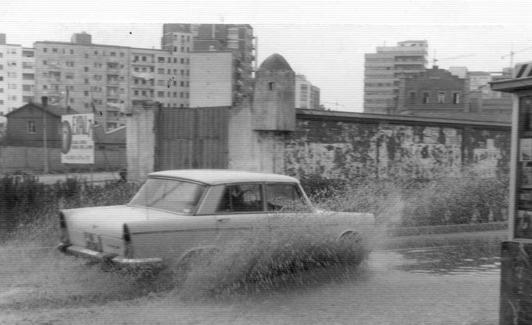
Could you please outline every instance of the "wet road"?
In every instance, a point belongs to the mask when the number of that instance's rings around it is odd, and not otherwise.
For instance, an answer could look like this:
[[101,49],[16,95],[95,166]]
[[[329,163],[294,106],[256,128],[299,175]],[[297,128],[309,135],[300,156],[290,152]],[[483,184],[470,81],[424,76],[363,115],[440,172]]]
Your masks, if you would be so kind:
[[[109,289],[109,280],[103,281],[100,273],[83,274],[85,285],[68,276],[83,269],[59,263],[56,267],[72,267],[71,271],[43,279],[42,274],[23,278],[49,281],[50,288],[43,290],[44,283],[30,283],[22,279],[27,296],[20,294],[15,296],[22,307],[0,309],[0,324],[41,324],[45,323],[62,324],[173,324],[177,323],[258,324],[497,324],[498,314],[500,271],[498,241],[480,242],[469,245],[458,245],[390,250],[379,250],[372,253],[365,267],[349,274],[330,274],[324,271],[321,275],[321,280],[310,284],[289,286],[279,290],[232,297],[219,301],[186,301],[174,294],[152,295],[127,300],[111,299],[101,303],[85,302],[82,295],[101,291],[102,295]],[[52,286],[60,287],[62,296],[54,303],[54,295],[60,296]],[[38,301],[41,297],[53,302],[39,305]],[[7,302],[14,297],[5,296],[1,300]],[[71,303],[69,294],[80,303]],[[33,303],[25,305],[25,299]]]

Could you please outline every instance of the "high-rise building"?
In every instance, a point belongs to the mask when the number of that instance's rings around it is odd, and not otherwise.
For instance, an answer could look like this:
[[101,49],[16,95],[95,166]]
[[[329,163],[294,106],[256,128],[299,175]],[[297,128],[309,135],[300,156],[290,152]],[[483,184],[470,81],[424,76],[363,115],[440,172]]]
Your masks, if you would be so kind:
[[428,42],[425,40],[410,40],[397,43],[397,46],[381,46],[376,48],[376,53],[369,53],[365,54],[364,93],[364,112],[386,114],[392,114],[397,110],[399,91],[400,78],[404,78],[424,72],[427,61]]
[[190,52],[221,52],[232,51],[234,56],[233,65],[233,104],[237,104],[245,97],[250,95],[253,89],[253,75],[255,60],[255,49],[253,33],[253,29],[250,25],[244,24],[172,24],[163,24],[163,34],[161,42],[161,48],[171,51],[183,50],[183,41],[192,41],[191,49],[185,53],[186,59],[190,59]]
[[315,109],[319,109],[320,103],[320,88],[313,85],[308,81],[304,75],[298,74],[295,80],[296,83],[295,88],[295,108]]
[[189,88],[189,60],[185,59],[184,54],[190,52],[191,42],[186,40],[177,51],[128,47],[122,46],[93,44],[90,35],[86,33],[73,34],[72,42],[40,41],[35,43],[35,97],[48,96],[51,104],[68,106],[79,112],[96,112],[95,120],[109,130],[125,124],[124,114],[136,104],[148,101],[160,102],[164,107],[188,107]]
[[[0,116],[2,116],[19,107],[25,104],[33,101],[34,73],[34,50],[31,48],[26,48],[16,44],[6,44],[6,34],[0,34]],[[0,122],[4,122],[4,118],[0,117]]]

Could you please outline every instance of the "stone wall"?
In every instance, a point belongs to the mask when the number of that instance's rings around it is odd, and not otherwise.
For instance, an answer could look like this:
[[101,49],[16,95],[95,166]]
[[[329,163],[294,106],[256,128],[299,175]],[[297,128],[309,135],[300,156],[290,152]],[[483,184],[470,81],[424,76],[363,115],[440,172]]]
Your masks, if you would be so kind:
[[406,117],[380,116],[365,114],[330,112],[299,112],[297,119],[296,131],[285,137],[284,169],[287,174],[300,177],[311,174],[317,174],[329,178],[350,178],[360,176],[372,176],[382,178],[397,176],[430,179],[440,175],[459,175],[465,166],[487,177],[508,173],[510,149],[510,126],[500,123],[478,123],[436,119]]

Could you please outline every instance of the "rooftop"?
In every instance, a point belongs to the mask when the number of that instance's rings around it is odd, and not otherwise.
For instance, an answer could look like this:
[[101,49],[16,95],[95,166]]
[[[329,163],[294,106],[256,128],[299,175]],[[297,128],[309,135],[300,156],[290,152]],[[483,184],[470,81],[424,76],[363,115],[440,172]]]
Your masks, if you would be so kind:
[[252,172],[231,170],[219,169],[189,169],[185,170],[172,170],[155,172],[148,175],[151,177],[167,177],[183,179],[199,182],[211,185],[217,185],[229,183],[263,182],[284,182],[293,183],[298,181],[295,178],[283,175]]
[[277,53],[274,53],[264,60],[260,66],[259,70],[278,71],[293,71],[292,69],[286,60],[283,56]]

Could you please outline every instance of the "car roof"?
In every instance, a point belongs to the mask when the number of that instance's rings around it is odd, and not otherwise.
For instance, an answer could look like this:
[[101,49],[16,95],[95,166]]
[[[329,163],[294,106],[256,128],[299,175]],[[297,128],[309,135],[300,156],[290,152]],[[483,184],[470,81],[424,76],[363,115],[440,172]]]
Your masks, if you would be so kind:
[[149,174],[149,177],[164,177],[184,179],[190,180],[207,184],[214,185],[233,183],[260,182],[281,182],[294,183],[299,181],[293,177],[277,174],[265,173],[218,169],[186,169],[184,170],[171,170],[155,172]]

